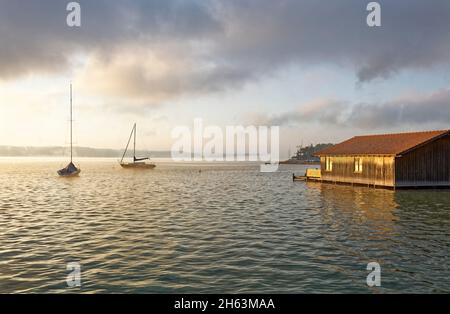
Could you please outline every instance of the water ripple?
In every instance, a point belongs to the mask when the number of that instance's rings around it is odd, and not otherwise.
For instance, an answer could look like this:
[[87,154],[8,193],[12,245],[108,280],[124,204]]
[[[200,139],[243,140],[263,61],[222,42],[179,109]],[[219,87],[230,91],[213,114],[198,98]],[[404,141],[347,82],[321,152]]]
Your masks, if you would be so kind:
[[[66,181],[54,175],[60,164],[48,161],[20,162],[2,162],[0,169],[0,293],[39,293],[105,292],[136,293],[252,293],[353,292],[360,293],[383,292],[450,292],[450,270],[448,261],[450,244],[450,191],[393,191],[298,182],[291,182],[291,171],[301,172],[297,166],[284,166],[278,174],[260,174],[257,166],[239,165],[191,165],[161,164],[154,171],[144,172],[125,171],[108,161],[100,162],[84,161],[82,177]],[[372,261],[380,262],[382,269],[382,286],[376,291],[366,286],[366,264]],[[67,288],[65,280],[68,273],[65,266],[69,262],[80,262],[82,269],[82,287],[77,290]]]

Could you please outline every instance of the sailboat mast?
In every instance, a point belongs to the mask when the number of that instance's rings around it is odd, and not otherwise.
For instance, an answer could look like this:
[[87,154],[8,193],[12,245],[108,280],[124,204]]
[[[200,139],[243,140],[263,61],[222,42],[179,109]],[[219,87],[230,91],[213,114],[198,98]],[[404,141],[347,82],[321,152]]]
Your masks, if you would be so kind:
[[123,162],[123,158],[124,159],[128,149],[131,139],[133,135],[134,131],[135,128],[133,127],[128,140],[127,144],[121,159],[120,162],[121,163]]
[[70,85],[70,160],[72,164],[73,154],[73,147],[72,126],[73,121],[72,116],[72,82]]
[[133,162],[136,158],[136,122],[134,125],[134,142],[133,157]]

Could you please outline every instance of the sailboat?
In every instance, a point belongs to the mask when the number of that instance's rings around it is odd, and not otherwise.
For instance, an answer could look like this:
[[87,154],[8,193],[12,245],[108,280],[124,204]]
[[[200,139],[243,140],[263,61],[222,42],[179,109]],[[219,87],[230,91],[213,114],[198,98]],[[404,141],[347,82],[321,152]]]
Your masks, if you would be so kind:
[[71,177],[78,176],[81,171],[82,170],[78,168],[74,165],[73,160],[73,142],[72,131],[73,127],[72,126],[73,122],[72,115],[72,84],[70,84],[70,162],[66,167],[62,169],[57,171],[58,175],[62,177]]
[[[128,141],[125,150],[119,163],[120,164],[122,168],[144,169],[152,169],[156,167],[156,165],[152,163],[148,163],[145,161],[150,159],[149,157],[141,158],[137,158],[136,155],[136,128],[137,130],[136,123],[135,123],[133,127]],[[133,161],[131,162],[125,162],[123,161],[127,152],[131,139],[134,134],[133,151]]]

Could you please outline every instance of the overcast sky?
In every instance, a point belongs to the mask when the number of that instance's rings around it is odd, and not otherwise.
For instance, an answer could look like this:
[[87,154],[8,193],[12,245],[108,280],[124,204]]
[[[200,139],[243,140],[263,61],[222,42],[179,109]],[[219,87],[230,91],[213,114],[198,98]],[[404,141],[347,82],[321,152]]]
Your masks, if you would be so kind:
[[315,0],[207,0],[191,1],[109,0],[81,1],[81,28],[71,28],[66,25],[66,6],[69,1],[53,0],[34,0],[22,1],[0,0],[0,145],[63,145],[67,142],[69,81],[74,83],[75,134],[77,145],[84,146],[119,148],[124,146],[133,123],[137,122],[140,149],[166,150],[171,147],[170,130],[177,125],[191,125],[195,117],[202,117],[205,125],[281,125],[283,151],[300,143],[335,142],[359,134],[450,128],[450,2],[445,0],[379,1],[382,9],[382,27],[369,28],[366,23],[368,1],[358,0],[325,1]]

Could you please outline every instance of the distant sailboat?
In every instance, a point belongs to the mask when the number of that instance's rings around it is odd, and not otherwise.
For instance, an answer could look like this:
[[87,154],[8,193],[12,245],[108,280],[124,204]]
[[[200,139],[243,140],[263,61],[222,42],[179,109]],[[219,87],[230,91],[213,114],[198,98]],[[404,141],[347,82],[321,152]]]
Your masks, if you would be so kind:
[[72,115],[72,84],[70,84],[70,162],[66,167],[62,169],[57,171],[58,175],[62,177],[71,177],[78,176],[81,171],[81,170],[74,165],[73,160],[73,151],[72,122],[73,122]]
[[[134,125],[127,144],[125,150],[121,159],[120,162],[119,162],[122,168],[146,169],[152,169],[156,167],[156,165],[152,163],[148,163],[144,161],[151,159],[147,157],[143,158],[136,158],[136,122]],[[133,153],[133,161],[131,162],[125,162],[123,161],[127,152],[129,144],[130,144],[131,138],[134,134]]]

